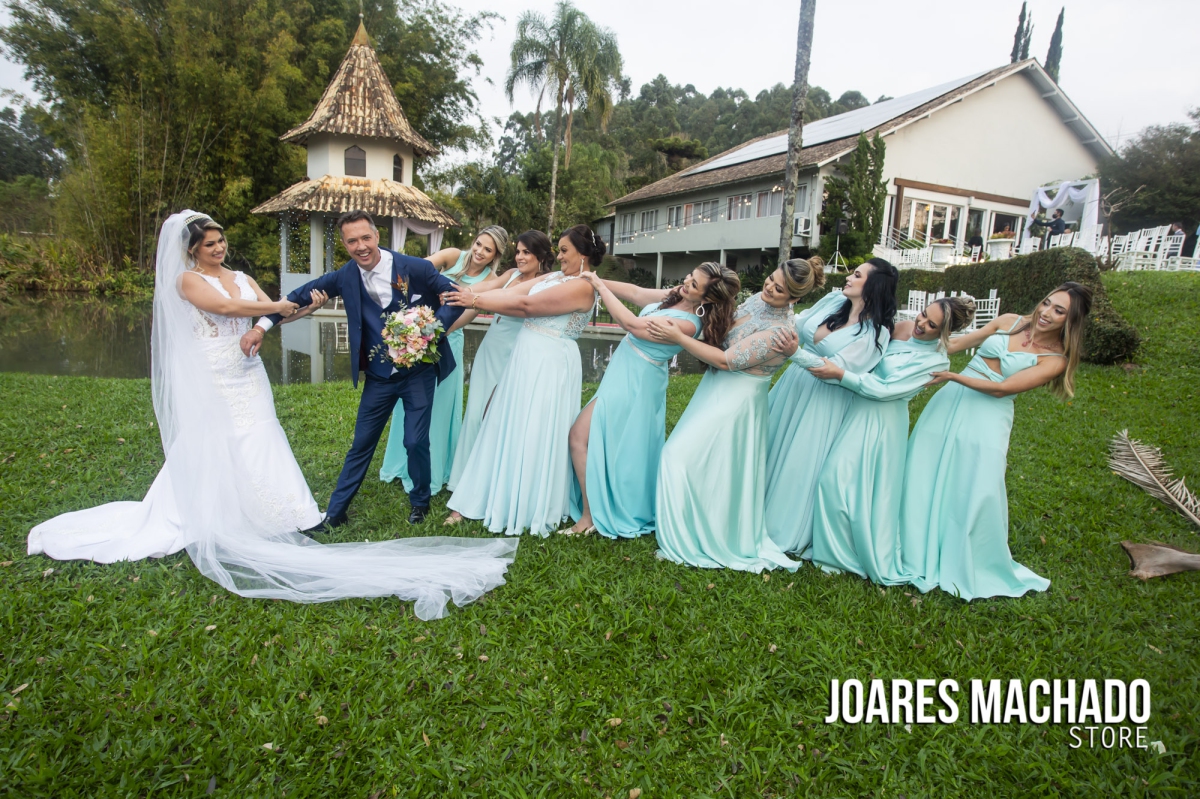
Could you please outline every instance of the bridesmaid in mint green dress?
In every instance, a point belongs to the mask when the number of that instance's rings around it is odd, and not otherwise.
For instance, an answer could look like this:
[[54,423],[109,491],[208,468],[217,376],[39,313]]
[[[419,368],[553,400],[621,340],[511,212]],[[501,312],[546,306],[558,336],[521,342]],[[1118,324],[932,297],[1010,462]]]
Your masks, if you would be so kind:
[[[464,321],[461,316],[444,338],[442,346],[448,341],[458,366],[436,386],[431,410],[430,431],[431,495],[438,493],[449,478],[462,422],[464,374],[463,356],[464,334],[462,329],[470,320]],[[479,233],[470,250],[444,249],[430,257],[430,262],[457,284],[471,286],[491,277],[503,258],[508,245],[508,234],[503,228],[492,225]],[[402,403],[397,403],[392,420],[380,475],[381,481],[392,482],[399,477],[406,491],[412,491],[412,482],[407,469],[407,455],[403,444],[404,414]]]
[[[768,395],[769,436],[765,512],[768,532],[777,545],[787,552],[808,558],[812,535],[813,503],[822,466],[853,395],[835,383],[823,382],[802,368],[789,368],[780,377]],[[828,358],[848,372],[866,373],[876,366],[888,345],[895,314],[896,269],[884,259],[874,258],[854,270],[841,293],[831,293],[795,318],[795,329],[806,357],[813,355]]]
[[900,545],[904,571],[923,593],[936,587],[966,600],[998,596],[1017,597],[1029,591],[1046,591],[1050,582],[1012,559],[1008,543],[1009,517],[1005,482],[1006,460],[1014,413],[1013,396],[1047,384],[1058,397],[1073,397],[1073,375],[1081,353],[1084,324],[1091,305],[1091,290],[1077,283],[1067,283],[1045,298],[1029,317],[1006,313],[979,331],[957,338],[951,345],[952,352],[978,346],[976,354],[962,373],[935,372],[935,382],[953,381],[931,398],[910,436],[901,510]]
[[[479,345],[470,368],[469,391],[447,487],[453,493],[466,466],[486,409],[507,366],[518,333],[522,326],[523,319],[494,313],[488,330]],[[517,236],[514,261],[516,268],[473,287],[477,292],[517,287],[548,275],[554,268],[555,258],[551,241],[542,231],[530,230]],[[476,318],[478,312],[467,308],[460,319],[461,324],[468,324]],[[463,518],[453,513],[446,523],[455,524]]]
[[929,385],[932,373],[949,368],[947,349],[951,333],[968,325],[973,315],[974,304],[960,298],[945,298],[932,303],[914,320],[898,323],[882,360],[871,372],[862,375],[847,371],[830,361],[809,371],[818,378],[835,380],[855,394],[824,464],[818,485],[814,507],[812,562],[829,572],[850,571],[879,584],[892,585],[908,583],[902,569],[899,541],[899,519],[909,428],[908,401]]
[[763,514],[767,444],[767,395],[772,375],[787,359],[772,347],[781,347],[782,336],[791,335],[789,351],[795,347],[793,303],[824,281],[823,272],[806,261],[790,260],[769,277],[762,292],[749,298],[738,308],[731,328],[723,340],[723,349],[691,339],[671,321],[653,318],[647,323],[655,339],[680,346],[710,366],[662,451],[656,497],[656,534],[660,558],[703,568],[725,568],[756,572],[778,568],[795,570],[800,564],[792,560],[768,537]]
[[[586,405],[572,427],[569,439],[574,470],[571,516],[577,523],[564,533],[586,534],[594,530],[609,538],[631,538],[653,532],[656,481],[665,432],[668,361],[683,348],[651,339],[646,323],[652,318],[673,318],[683,333],[694,338],[701,334],[704,318],[706,338],[713,338],[715,329],[730,324],[739,284],[735,271],[711,262],[701,264],[686,277],[680,287],[670,290],[642,288],[631,284],[601,281],[594,273],[585,273],[615,320],[627,331],[606,369],[596,396]],[[622,299],[644,306],[638,317],[622,304]]]

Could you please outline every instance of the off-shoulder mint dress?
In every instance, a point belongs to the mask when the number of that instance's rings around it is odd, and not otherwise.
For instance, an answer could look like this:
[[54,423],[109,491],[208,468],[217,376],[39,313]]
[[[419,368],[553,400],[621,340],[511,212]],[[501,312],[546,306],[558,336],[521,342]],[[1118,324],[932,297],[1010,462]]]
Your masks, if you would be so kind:
[[[1006,461],[1014,413],[1013,396],[997,398],[951,382],[934,394],[915,426],[906,449],[908,461],[901,508],[900,543],[904,570],[923,593],[936,587],[967,600],[996,596],[1017,597],[1029,591],[1045,591],[1050,583],[1013,559],[1008,546],[1009,518],[1005,481]],[[996,334],[985,340],[963,373],[967,376],[999,382],[1037,364],[1039,357],[1031,352],[1009,352],[1010,335]],[[983,358],[999,359],[1001,375],[992,371]]]
[[731,371],[708,369],[663,449],[659,467],[656,500],[656,535],[660,558],[692,566],[757,572],[777,568],[795,570],[800,564],[788,558],[767,534],[763,512],[767,446],[767,395],[773,373],[787,361],[771,350],[771,336],[794,322],[791,308],[774,309],[755,294],[739,307],[724,346]]
[[908,401],[917,395],[931,379],[931,373],[949,368],[949,359],[937,341],[891,340],[880,363],[867,374],[846,373],[839,384],[854,393],[820,474],[813,512],[813,563],[829,571],[849,571],[883,585],[907,584],[908,580],[902,566],[899,529],[909,427]]
[[[463,407],[464,367],[463,363],[464,331],[460,328],[446,336],[456,361],[456,368],[436,386],[431,410],[430,433],[431,495],[439,492],[450,476],[462,424]],[[404,412],[402,403],[397,403],[392,418],[380,476],[381,481],[391,482],[399,477],[406,491],[411,491],[413,486],[407,467],[407,454],[403,444],[404,430]],[[491,276],[490,266],[475,276],[465,275],[465,268],[471,250],[463,250],[456,264],[442,274],[461,285],[472,285]]]
[[[678,345],[643,340],[627,334],[614,352],[593,401],[594,407],[589,429],[586,480],[592,520],[600,534],[610,538],[634,538],[654,531],[656,482],[660,458],[665,438],[666,396],[668,381],[668,363],[682,348]],[[639,316],[662,316],[692,323],[698,336],[701,332],[702,320],[693,314],[674,309],[660,309],[660,302],[644,307]],[[582,496],[574,473],[571,516],[578,521],[582,513]]]
[[[557,530],[569,516],[572,478],[568,441],[569,429],[580,411],[582,383],[581,359],[577,341],[591,317],[591,310],[525,319],[516,339],[509,362],[497,386],[460,480],[447,505],[468,519],[481,520],[490,532],[519,535],[526,530],[544,537]],[[554,273],[530,289],[531,296],[579,277]]]
[[[853,395],[834,381],[821,381],[797,363],[783,373],[769,393],[769,434],[765,512],[768,532],[782,550],[808,557],[812,538],[813,502],[822,467]],[[852,321],[815,343],[814,336],[826,319],[849,300],[836,291],[828,294],[810,308],[795,316],[795,326],[802,349],[792,359],[814,355],[829,359],[849,373],[865,373],[873,369],[882,357],[891,336],[885,328],[877,334],[872,324],[861,325]]]
[[[453,493],[468,462],[482,421],[494,392],[508,364],[517,336],[523,325],[523,319],[494,314],[490,325],[476,352],[470,368],[469,391],[447,484],[447,488]],[[509,271],[507,281],[502,288],[509,288],[520,276],[520,271],[514,268]]]

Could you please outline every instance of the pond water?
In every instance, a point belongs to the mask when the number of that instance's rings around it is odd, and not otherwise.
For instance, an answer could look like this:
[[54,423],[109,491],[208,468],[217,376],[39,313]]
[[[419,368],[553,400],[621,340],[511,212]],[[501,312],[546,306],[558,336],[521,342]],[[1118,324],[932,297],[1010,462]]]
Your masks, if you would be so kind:
[[[64,375],[133,378],[150,377],[151,302],[121,298],[102,298],[71,295],[13,294],[0,302],[0,371]],[[344,323],[334,317],[312,316],[273,330],[266,338],[261,355],[270,380],[275,383],[304,383],[349,380],[350,366]],[[579,339],[584,382],[599,382],[620,338],[613,335],[593,335]],[[471,325],[465,332],[465,380],[470,381],[470,367],[487,327]],[[696,374],[703,371],[703,364],[683,353],[671,362],[670,374]]]

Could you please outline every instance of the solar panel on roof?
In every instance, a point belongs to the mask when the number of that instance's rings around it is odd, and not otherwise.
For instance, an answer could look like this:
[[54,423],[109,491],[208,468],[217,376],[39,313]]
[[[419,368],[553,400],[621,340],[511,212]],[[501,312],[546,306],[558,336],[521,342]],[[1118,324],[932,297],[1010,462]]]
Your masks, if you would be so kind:
[[[803,145],[807,147],[852,136],[883,124],[927,103],[976,79],[986,72],[982,72],[903,96],[827,118],[805,125],[803,131]],[[683,174],[696,174],[787,153],[787,134],[785,133],[750,144],[688,171]]]

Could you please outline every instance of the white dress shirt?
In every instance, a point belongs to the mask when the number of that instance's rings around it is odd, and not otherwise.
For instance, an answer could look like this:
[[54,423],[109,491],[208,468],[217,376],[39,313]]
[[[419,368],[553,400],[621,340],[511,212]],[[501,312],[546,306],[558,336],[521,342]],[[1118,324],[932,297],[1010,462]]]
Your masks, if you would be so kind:
[[[392,302],[392,274],[393,256],[388,250],[379,249],[380,258],[373,269],[365,269],[359,266],[360,276],[366,289],[379,304],[381,308],[386,308]],[[257,321],[256,326],[265,332],[271,329],[274,324],[272,320],[264,316]]]

